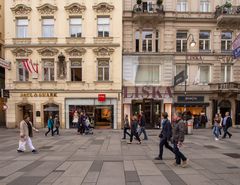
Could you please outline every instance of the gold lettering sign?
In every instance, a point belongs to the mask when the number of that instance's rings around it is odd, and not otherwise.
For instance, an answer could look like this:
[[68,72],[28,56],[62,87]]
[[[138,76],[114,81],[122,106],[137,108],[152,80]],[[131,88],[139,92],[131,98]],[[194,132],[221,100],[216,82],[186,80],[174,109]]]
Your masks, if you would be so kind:
[[21,92],[20,97],[57,97],[57,93],[49,92],[41,92],[39,93],[22,93]]

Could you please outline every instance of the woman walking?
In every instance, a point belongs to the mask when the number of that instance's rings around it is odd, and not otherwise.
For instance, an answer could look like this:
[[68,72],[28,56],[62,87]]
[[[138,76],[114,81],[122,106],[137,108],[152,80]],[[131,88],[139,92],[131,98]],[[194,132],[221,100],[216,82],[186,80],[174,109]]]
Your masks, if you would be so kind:
[[48,130],[45,134],[46,137],[47,135],[51,130],[52,137],[54,134],[53,132],[54,122],[51,115],[50,114],[48,121]]
[[72,124],[73,128],[75,128],[77,126],[79,118],[79,115],[76,109],[73,115],[73,119]]
[[215,137],[215,140],[218,141],[219,139],[219,131],[220,123],[221,119],[220,119],[218,114],[215,114],[214,122],[214,126],[213,127],[212,132]]
[[129,121],[127,113],[124,120],[124,126],[123,130],[124,128],[124,133],[122,134],[124,134],[122,139],[126,139],[126,134],[130,136],[131,138],[131,135],[126,131],[130,129]]
[[58,115],[55,115],[54,122],[55,129],[53,133],[53,134],[57,133],[57,135],[59,135],[59,131],[60,123]]
[[140,142],[137,144],[141,144],[141,141],[138,134],[137,130],[138,124],[138,120],[136,116],[133,116],[133,119],[131,125],[131,131],[130,142],[128,142],[128,144],[132,144],[133,136],[137,137],[135,138]]

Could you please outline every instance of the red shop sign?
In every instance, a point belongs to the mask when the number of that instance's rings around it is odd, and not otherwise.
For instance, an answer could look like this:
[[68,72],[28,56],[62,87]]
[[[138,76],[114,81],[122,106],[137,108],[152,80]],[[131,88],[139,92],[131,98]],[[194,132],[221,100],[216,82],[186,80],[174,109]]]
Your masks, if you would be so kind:
[[98,94],[98,100],[99,102],[103,102],[106,101],[106,94]]

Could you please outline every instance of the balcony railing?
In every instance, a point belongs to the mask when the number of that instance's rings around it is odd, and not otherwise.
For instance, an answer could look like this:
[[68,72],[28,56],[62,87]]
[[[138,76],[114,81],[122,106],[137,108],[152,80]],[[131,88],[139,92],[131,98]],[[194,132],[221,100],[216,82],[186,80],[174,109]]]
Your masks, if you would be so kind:
[[217,7],[215,12],[215,16],[216,18],[220,16],[221,15],[240,15],[240,6],[233,6],[229,7],[221,6],[222,7]]
[[133,12],[136,13],[144,13],[148,14],[155,13],[164,13],[164,10],[163,5],[152,4],[148,4],[142,3],[143,4],[138,4],[134,5]]
[[240,91],[240,83],[236,82],[226,82],[224,83],[215,83],[209,84],[211,89],[213,90],[222,91]]

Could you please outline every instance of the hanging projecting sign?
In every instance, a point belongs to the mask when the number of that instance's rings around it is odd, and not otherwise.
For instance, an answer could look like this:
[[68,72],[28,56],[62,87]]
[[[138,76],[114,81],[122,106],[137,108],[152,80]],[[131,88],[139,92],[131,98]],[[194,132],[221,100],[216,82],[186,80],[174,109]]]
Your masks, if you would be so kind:
[[11,62],[5,60],[1,58],[0,59],[0,66],[2,67],[10,70],[11,68]]
[[232,46],[233,52],[232,50],[233,56],[235,59],[240,57],[240,33],[234,41],[233,41]]
[[106,94],[98,94],[98,101],[101,102],[105,102],[106,100]]

